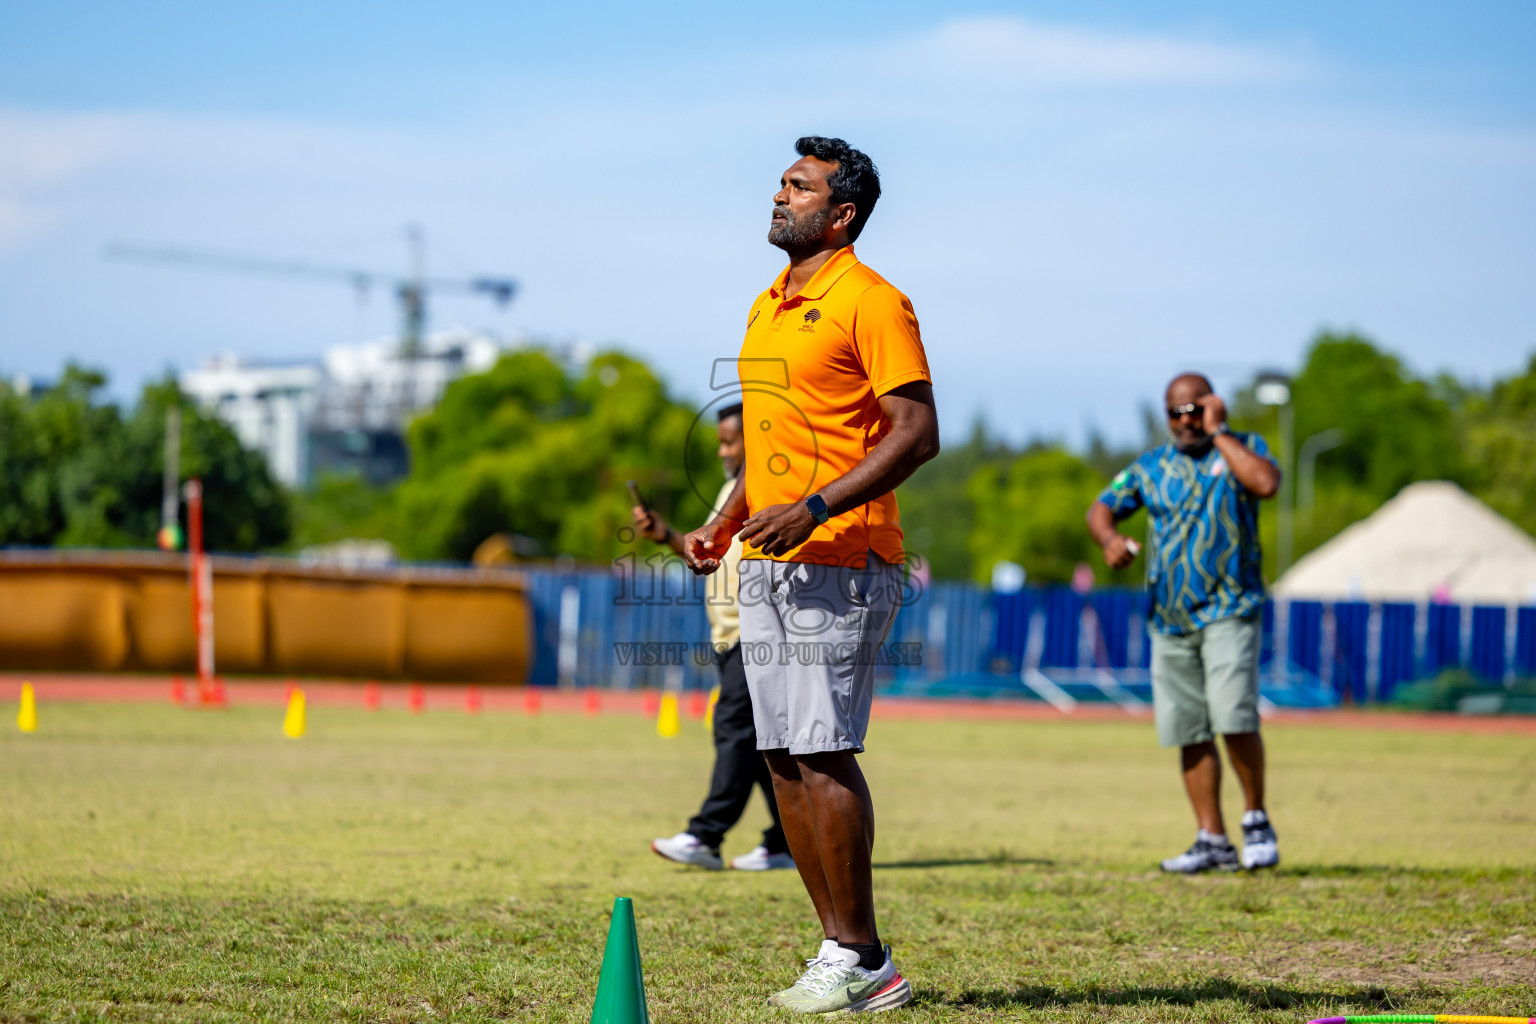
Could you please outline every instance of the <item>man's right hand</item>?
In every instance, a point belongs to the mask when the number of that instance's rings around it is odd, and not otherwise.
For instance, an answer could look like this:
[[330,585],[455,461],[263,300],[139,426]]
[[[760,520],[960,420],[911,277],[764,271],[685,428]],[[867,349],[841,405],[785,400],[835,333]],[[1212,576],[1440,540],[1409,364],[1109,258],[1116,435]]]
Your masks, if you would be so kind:
[[1105,563],[1112,569],[1121,569],[1130,565],[1136,557],[1136,551],[1132,548],[1130,540],[1124,536],[1116,533],[1102,547]]
[[729,547],[736,531],[733,523],[715,520],[687,534],[683,540],[683,558],[695,574],[704,575],[712,574],[719,569],[722,559]]
[[653,511],[636,505],[632,510],[632,514],[635,525],[641,535],[658,543],[665,543],[671,531],[669,526],[663,518]]

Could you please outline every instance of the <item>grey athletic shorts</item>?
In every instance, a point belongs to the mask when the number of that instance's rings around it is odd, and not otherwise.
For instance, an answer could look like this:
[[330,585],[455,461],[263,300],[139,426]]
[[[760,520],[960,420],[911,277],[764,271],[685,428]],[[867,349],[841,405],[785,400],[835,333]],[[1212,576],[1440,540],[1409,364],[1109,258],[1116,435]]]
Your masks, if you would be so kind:
[[870,551],[865,569],[754,559],[742,560],[738,598],[743,659],[753,706],[758,749],[787,749],[792,755],[842,750],[862,751],[871,709],[877,651],[887,636],[901,602],[903,571],[900,565],[886,563]]
[[1151,668],[1155,718],[1160,744],[1165,747],[1184,746],[1210,741],[1215,735],[1258,732],[1258,668],[1261,636],[1259,619],[1220,619],[1193,633],[1182,635],[1152,633]]

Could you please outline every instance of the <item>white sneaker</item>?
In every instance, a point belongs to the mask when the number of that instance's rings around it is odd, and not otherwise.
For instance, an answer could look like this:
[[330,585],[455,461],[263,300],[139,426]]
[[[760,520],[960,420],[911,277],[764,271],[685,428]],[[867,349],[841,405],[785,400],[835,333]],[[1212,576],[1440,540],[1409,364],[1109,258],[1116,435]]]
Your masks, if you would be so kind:
[[1162,860],[1161,868],[1164,872],[1194,874],[1214,869],[1235,872],[1239,867],[1239,853],[1224,836],[1218,836],[1200,829],[1193,845],[1181,855]]
[[739,870],[758,871],[795,868],[795,863],[789,853],[770,854],[764,846],[760,845],[748,853],[733,858],[730,862],[731,868]]
[[824,942],[823,950],[816,959],[808,962],[809,969],[794,986],[769,998],[771,1004],[799,1013],[820,1014],[878,1012],[896,1009],[909,1001],[912,996],[910,985],[897,969],[892,959],[889,945],[884,947],[884,962],[878,970],[870,971],[858,967],[858,955],[844,948],[836,948],[828,953]]
[[702,867],[709,870],[721,870],[724,865],[718,850],[709,848],[689,832],[681,832],[669,838],[657,838],[651,844],[652,850],[663,858],[685,865]]
[[1264,810],[1247,811],[1242,817],[1242,828],[1244,843],[1241,857],[1242,867],[1248,871],[1277,866],[1279,862],[1277,836]]
[[796,987],[821,970],[820,965],[827,964],[840,963],[837,940],[825,937],[819,946],[817,955],[805,961],[807,970],[795,984],[789,988],[776,992],[768,997],[768,1003],[775,1006],[782,1005],[783,1000],[797,994]]

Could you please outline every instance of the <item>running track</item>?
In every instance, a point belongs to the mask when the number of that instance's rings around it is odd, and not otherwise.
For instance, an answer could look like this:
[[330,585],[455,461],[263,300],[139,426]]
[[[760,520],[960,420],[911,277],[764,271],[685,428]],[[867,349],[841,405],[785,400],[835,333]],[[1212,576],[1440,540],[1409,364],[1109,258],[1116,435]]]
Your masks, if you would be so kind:
[[[491,685],[473,688],[461,684],[423,684],[419,689],[420,710],[466,713],[475,702],[487,713],[520,713],[654,715],[658,698],[655,692],[536,690],[537,704],[530,704],[530,693],[522,687]],[[1266,725],[1295,725],[1468,734],[1511,734],[1536,736],[1536,716],[1491,716],[1363,710],[1286,711],[1266,716]],[[1070,719],[1085,721],[1122,721],[1136,717],[1114,706],[1082,705],[1066,714],[1045,704],[1015,700],[888,698],[875,699],[872,716],[889,720],[1038,721]],[[0,697],[14,708],[23,680],[32,682],[39,704],[77,702],[173,703],[174,677],[135,675],[72,675],[0,672]],[[239,679],[224,682],[226,700],[230,705],[283,707],[291,684],[301,686],[309,706],[363,708],[367,686],[363,682],[267,679]],[[382,709],[410,709],[413,687],[404,683],[383,683],[376,688]],[[685,694],[680,709],[687,717],[700,718],[703,713],[702,700]],[[196,706],[196,683],[187,678],[182,686],[186,704]]]

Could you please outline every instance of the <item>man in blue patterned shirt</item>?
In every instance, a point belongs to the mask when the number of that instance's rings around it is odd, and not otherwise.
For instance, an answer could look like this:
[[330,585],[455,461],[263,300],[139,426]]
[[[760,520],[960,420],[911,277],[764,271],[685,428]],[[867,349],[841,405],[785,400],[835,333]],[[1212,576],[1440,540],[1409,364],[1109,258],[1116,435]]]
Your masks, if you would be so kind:
[[[1119,474],[1088,511],[1088,526],[1111,568],[1127,567],[1137,555],[1134,542],[1118,532],[1115,524],[1145,506],[1150,526],[1147,583],[1151,595],[1152,681],[1157,730],[1162,746],[1180,746],[1183,779],[1198,822],[1196,841],[1184,854],[1162,861],[1163,870],[1192,873],[1208,870],[1270,867],[1278,863],[1276,837],[1264,807],[1265,761],[1257,707],[1261,609],[1264,597],[1258,529],[1258,503],[1277,494],[1281,474],[1260,435],[1233,432],[1227,426],[1225,405],[1201,374],[1184,374],[1174,379],[1165,392],[1170,442],[1142,456]],[[1223,735],[1230,763],[1245,793],[1242,857],[1227,838],[1220,805],[1221,762],[1214,737]]]

